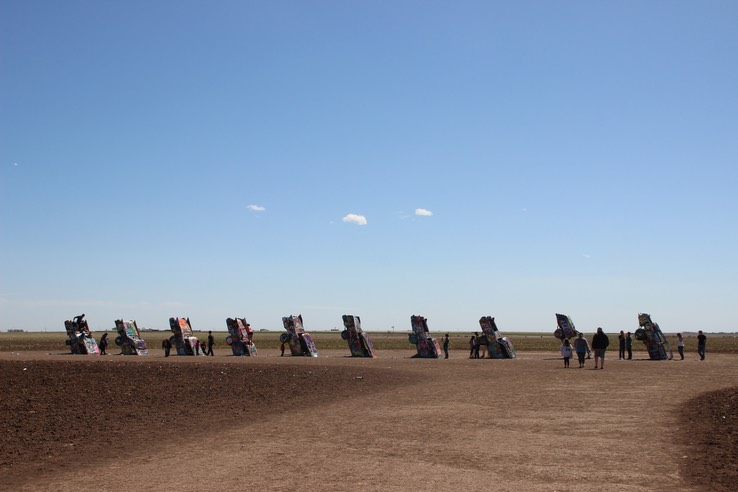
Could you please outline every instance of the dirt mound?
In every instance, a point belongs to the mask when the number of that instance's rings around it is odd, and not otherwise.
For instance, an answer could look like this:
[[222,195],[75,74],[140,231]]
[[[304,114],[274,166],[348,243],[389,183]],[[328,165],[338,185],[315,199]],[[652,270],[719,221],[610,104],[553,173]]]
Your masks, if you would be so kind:
[[6,486],[26,484],[25,479],[69,466],[70,462],[83,463],[92,457],[111,460],[159,443],[201,435],[233,425],[248,425],[249,421],[297,407],[304,408],[367,391],[402,383],[403,377],[380,369],[362,370],[359,377],[353,369],[341,367],[273,365],[249,366],[218,362],[180,364],[164,362],[129,363],[122,361],[91,362],[81,361],[0,361],[0,416],[0,434],[4,443],[0,448],[0,482]]
[[683,411],[682,418],[688,430],[682,435],[683,442],[691,450],[681,472],[695,486],[707,487],[711,490],[724,491],[734,491],[738,482],[738,386],[699,395],[690,400]]

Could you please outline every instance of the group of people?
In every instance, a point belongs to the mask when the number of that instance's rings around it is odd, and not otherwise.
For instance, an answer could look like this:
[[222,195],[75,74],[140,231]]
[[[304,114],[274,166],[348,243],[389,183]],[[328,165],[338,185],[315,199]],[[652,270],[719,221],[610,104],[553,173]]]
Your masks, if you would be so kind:
[[486,335],[479,335],[477,331],[471,337],[469,341],[470,353],[469,358],[477,359],[481,358],[485,358],[487,354],[487,342]]
[[[609,344],[609,337],[604,332],[602,328],[598,327],[596,332],[593,337],[591,347],[588,341],[580,331],[572,343],[569,339],[564,339],[560,350],[564,361],[564,368],[570,367],[570,360],[575,352],[579,362],[579,368],[584,368],[586,355],[593,351],[595,364],[594,369],[604,369],[605,353]],[[625,333],[621,330],[618,337],[619,341],[619,360],[632,360],[632,338],[630,332]],[[700,329],[697,336],[698,346],[698,353],[701,360],[705,360],[706,337]],[[680,359],[684,361],[684,340],[681,333],[677,333],[677,346]]]
[[602,329],[598,327],[597,331],[593,337],[591,345],[580,331],[572,343],[569,339],[564,339],[560,350],[564,361],[564,367],[569,369],[572,356],[576,353],[580,369],[585,366],[585,361],[588,355],[594,352],[595,365],[594,369],[604,369],[605,352],[609,344],[609,339]]

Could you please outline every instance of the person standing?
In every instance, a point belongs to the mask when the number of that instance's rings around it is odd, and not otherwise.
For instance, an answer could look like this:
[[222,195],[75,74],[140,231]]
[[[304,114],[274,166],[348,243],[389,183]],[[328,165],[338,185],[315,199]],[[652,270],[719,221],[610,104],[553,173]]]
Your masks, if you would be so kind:
[[585,364],[585,360],[589,347],[587,340],[584,338],[582,333],[580,332],[574,342],[574,348],[578,358],[579,364],[579,368],[583,368]]
[[626,342],[625,335],[623,330],[621,330],[619,336],[618,335],[619,343],[619,360],[625,360]]
[[215,345],[214,338],[211,331],[209,331],[208,334],[207,351],[206,349],[205,355],[214,356],[213,349],[214,343]]
[[442,341],[442,345],[444,353],[444,359],[448,359],[449,357],[448,351],[449,343],[449,335],[447,332],[444,337]]
[[627,360],[632,360],[632,343],[631,332],[627,332],[625,343],[626,341]]
[[598,369],[598,359],[599,361],[599,368],[604,369],[605,352],[609,344],[609,339],[601,327],[598,327],[596,332],[593,338],[591,346],[594,352],[595,364],[594,369]]
[[[570,360],[572,356],[572,348],[571,344],[569,340],[565,338],[561,347],[561,352],[564,362],[564,367],[569,368]],[[581,365],[581,360],[580,363]]]
[[474,337],[474,345],[473,356],[476,360],[480,358],[480,349],[481,341],[479,336],[477,332],[475,332]]
[[681,333],[677,333],[677,346],[680,357],[680,360],[684,360],[684,341],[683,337]]
[[100,341],[99,345],[100,351],[100,355],[108,355],[106,351],[108,344],[108,333],[104,333],[101,338]]
[[171,348],[172,346],[171,340],[168,338],[164,338],[162,341],[162,348],[164,351],[164,355],[165,357],[169,357]]
[[470,359],[474,357],[475,348],[476,342],[476,337],[473,335],[472,335],[469,341],[470,353],[469,359],[470,357]]
[[700,330],[697,337],[698,343],[698,348],[697,350],[700,357],[700,360],[705,360],[706,337],[701,330]]

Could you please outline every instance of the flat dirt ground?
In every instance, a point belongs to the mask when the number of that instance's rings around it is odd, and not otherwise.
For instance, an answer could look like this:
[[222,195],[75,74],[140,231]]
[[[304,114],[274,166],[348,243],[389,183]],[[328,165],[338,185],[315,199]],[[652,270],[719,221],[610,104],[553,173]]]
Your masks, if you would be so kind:
[[322,351],[319,358],[279,357],[277,351],[262,350],[257,358],[237,358],[222,349],[213,357],[162,357],[160,350],[147,357],[113,355],[100,357],[28,352],[0,352],[0,490],[213,490],[236,489],[273,490],[609,490],[734,490],[738,481],[736,418],[738,377],[738,354],[710,354],[704,363],[690,353],[685,361],[617,361],[617,352],[609,351],[605,370],[594,370],[590,359],[585,369],[565,368],[555,353],[522,352],[516,360],[470,360],[462,352],[452,352],[450,360],[413,359],[409,350],[380,351],[377,359],[347,358],[348,351]]

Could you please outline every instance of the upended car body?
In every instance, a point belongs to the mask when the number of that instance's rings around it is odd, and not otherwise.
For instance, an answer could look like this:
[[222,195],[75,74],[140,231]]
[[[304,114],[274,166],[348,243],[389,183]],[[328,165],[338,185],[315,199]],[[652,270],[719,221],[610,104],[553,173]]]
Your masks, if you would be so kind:
[[171,317],[169,320],[170,324],[170,328],[174,335],[169,338],[176,350],[178,355],[204,355],[204,351],[202,349],[198,352],[199,341],[193,334],[189,318],[181,318]]
[[417,350],[417,354],[412,357],[429,358],[441,358],[442,354],[441,349],[436,339],[432,338],[430,335],[427,323],[427,319],[422,316],[414,315],[411,318],[412,333],[409,334],[409,343],[414,344]]
[[91,333],[84,314],[72,318],[74,320],[65,320],[65,326],[68,338],[64,343],[69,346],[73,354],[79,354],[100,355],[100,350],[96,341]]
[[635,338],[641,341],[645,344],[651,360],[671,360],[673,357],[673,353],[667,340],[660,328],[659,325],[653,322],[649,314],[638,313],[639,328],[635,332]]
[[226,322],[229,334],[226,338],[226,344],[230,345],[232,352],[234,356],[257,356],[257,350],[253,340],[253,331],[245,318],[227,318]]
[[372,358],[376,356],[370,337],[362,331],[360,317],[352,315],[342,315],[344,329],[341,333],[341,337],[347,341],[352,357],[368,357]]
[[280,341],[283,343],[288,343],[290,350],[292,356],[305,356],[318,357],[318,352],[310,335],[304,330],[302,317],[301,315],[293,316],[282,318],[283,324],[287,332],[280,335]]
[[[554,333],[554,336],[562,341],[565,339],[573,339],[577,338],[580,332],[576,329],[570,317],[562,314],[556,314],[557,328]],[[592,354],[588,340],[587,342],[587,358],[591,360]]]
[[509,359],[516,358],[516,352],[512,344],[508,338],[501,335],[496,325],[494,318],[489,316],[483,316],[479,321],[480,326],[484,334],[482,342],[486,342],[489,358],[500,359]]
[[579,333],[576,329],[570,317],[566,315],[556,313],[556,317],[557,323],[557,328],[554,333],[555,337],[561,340],[575,338]]
[[119,346],[123,355],[148,355],[148,349],[145,341],[141,336],[135,320],[123,321],[125,320],[115,320],[116,329],[119,335],[115,338],[115,344]]

